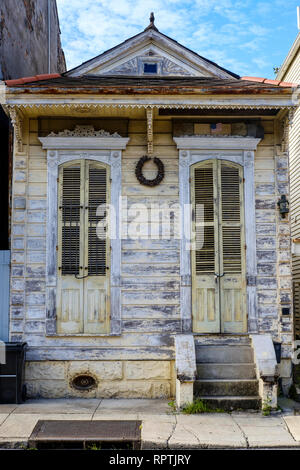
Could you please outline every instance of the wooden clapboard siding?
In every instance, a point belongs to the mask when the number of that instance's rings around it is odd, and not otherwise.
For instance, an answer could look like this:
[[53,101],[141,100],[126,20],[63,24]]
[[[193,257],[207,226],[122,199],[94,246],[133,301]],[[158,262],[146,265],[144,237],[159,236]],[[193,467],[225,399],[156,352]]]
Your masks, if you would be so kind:
[[276,174],[274,125],[273,121],[264,120],[262,123],[265,133],[264,138],[258,146],[255,155],[255,187],[256,209],[256,232],[257,236],[256,240],[257,256],[257,285],[258,317],[259,329],[263,331],[265,330],[273,334],[276,332],[277,324],[274,320],[278,316],[277,293],[277,244],[276,239],[277,231],[276,204],[278,200],[276,182]]
[[[19,286],[25,279],[24,306],[17,306],[12,310],[15,324],[14,328],[23,331],[24,337],[33,348],[32,357],[41,360],[51,356],[64,360],[77,358],[76,348],[95,347],[95,351],[100,348],[100,358],[147,359],[155,359],[172,358],[173,341],[171,335],[181,330],[179,298],[179,240],[170,239],[164,240],[155,239],[151,240],[124,240],[122,247],[122,324],[123,336],[117,337],[68,336],[48,338],[44,336],[46,305],[45,288],[46,284],[45,269],[46,254],[45,249],[47,198],[47,157],[38,139],[38,120],[32,119],[29,124],[27,156],[20,158],[21,171],[24,158],[28,174],[19,173],[20,180],[27,192],[25,219],[16,214],[25,225],[26,240],[26,262],[24,266],[14,265],[15,282],[14,286]],[[162,119],[154,122],[154,144],[155,155],[162,158],[165,166],[165,178],[161,185],[155,188],[142,187],[136,179],[134,172],[138,158],[147,153],[146,140],[146,121],[140,118],[129,121],[128,129],[131,141],[122,157],[123,186],[123,195],[127,195],[127,201],[129,208],[134,204],[178,204],[178,152],[173,142],[171,130],[173,125],[170,120]],[[149,163],[144,174],[150,178],[156,174],[156,168]],[[96,357],[95,353],[85,350],[85,357],[92,359]],[[17,322],[25,317],[25,327],[17,326]],[[15,292],[16,300],[19,301],[20,294]],[[66,347],[71,348],[69,353]]]
[[[40,359],[51,358],[65,360],[78,358],[129,359],[172,358],[173,334],[181,330],[179,288],[180,283],[179,262],[179,241],[170,237],[165,240],[158,239],[154,223],[153,239],[122,240],[122,274],[121,278],[122,302],[122,336],[114,337],[70,336],[49,338],[44,335],[46,306],[45,289],[45,253],[47,197],[47,166],[46,155],[38,139],[38,120],[30,119],[28,129],[24,126],[24,153],[15,157],[16,180],[14,184],[14,197],[25,198],[26,210],[16,209],[13,214],[16,246],[12,253],[13,291],[13,304],[11,308],[14,336],[22,335],[34,349],[30,358]],[[288,236],[285,226],[279,224],[277,205],[279,184],[284,185],[287,171],[284,157],[275,150],[274,123],[272,119],[263,119],[262,124],[265,130],[265,136],[255,152],[255,176],[258,272],[257,282],[259,327],[261,332],[278,333],[278,321],[279,299],[281,295],[287,296],[289,292],[287,287],[281,291],[278,285],[287,286],[288,276],[279,275],[279,254],[285,259],[288,248],[280,252],[276,237],[282,230],[286,238],[279,241],[283,246]],[[127,197],[128,208],[135,204],[177,204],[179,200],[178,175],[178,152],[172,138],[172,121],[168,118],[154,118],[154,154],[162,159],[165,167],[165,178],[159,186],[152,188],[140,185],[135,176],[134,170],[139,158],[147,153],[145,111],[141,109],[131,110],[103,110],[103,115],[128,117],[128,134],[130,141],[122,155],[122,195]],[[146,177],[152,178],[156,173],[156,168],[150,163],[144,167]],[[96,356],[99,347],[101,356]],[[69,127],[67,119],[64,128]],[[169,228],[165,222],[164,229]],[[148,228],[144,225],[144,233]]]
[[282,80],[294,83],[300,83],[300,57],[299,50],[298,50],[290,65],[289,66],[281,80]]
[[[139,240],[122,240],[122,306],[123,325],[125,331],[160,331],[173,332],[180,331],[179,290],[179,244],[178,240],[137,239]],[[160,185],[152,188],[140,185],[135,176],[134,171],[139,158],[147,153],[146,144],[146,129],[145,122],[130,120],[129,125],[129,144],[123,154],[122,192],[127,198],[128,208],[134,208],[133,204],[157,205],[178,203],[178,154],[172,138],[172,121],[154,120],[154,154],[163,160],[165,168],[165,177]],[[144,175],[149,178],[153,178],[156,174],[157,170],[152,161],[144,166]],[[148,212],[141,217],[144,221],[148,219]],[[129,215],[129,222],[134,219],[135,214]],[[154,215],[152,220],[157,221],[159,217]],[[148,229],[157,229],[149,224]]]
[[26,244],[26,265],[24,270],[25,284],[25,296],[26,310],[24,315],[26,319],[25,329],[28,333],[32,328],[37,334],[40,328],[37,319],[45,319],[45,307],[46,299],[45,295],[46,275],[45,269],[46,249],[46,221],[47,199],[47,167],[46,152],[42,149],[38,139],[38,125],[37,120],[31,119],[29,123],[28,171],[27,207]]

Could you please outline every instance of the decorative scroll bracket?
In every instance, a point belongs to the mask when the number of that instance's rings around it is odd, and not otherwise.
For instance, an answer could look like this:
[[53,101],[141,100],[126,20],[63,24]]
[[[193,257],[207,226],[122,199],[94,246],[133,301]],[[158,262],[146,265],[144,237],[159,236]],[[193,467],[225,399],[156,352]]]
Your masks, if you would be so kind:
[[9,107],[8,111],[9,111],[10,118],[14,129],[15,137],[17,145],[17,150],[19,153],[23,152],[23,116],[20,110],[19,110],[14,107]]
[[146,109],[147,121],[147,139],[148,155],[151,156],[153,155],[153,108],[149,107]]

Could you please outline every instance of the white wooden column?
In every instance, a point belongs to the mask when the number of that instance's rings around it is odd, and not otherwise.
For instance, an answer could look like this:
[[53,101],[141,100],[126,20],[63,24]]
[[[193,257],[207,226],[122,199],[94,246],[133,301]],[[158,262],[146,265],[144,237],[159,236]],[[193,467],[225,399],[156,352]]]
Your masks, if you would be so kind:
[[54,150],[47,150],[47,203],[46,254],[46,334],[51,335],[56,333],[56,294],[57,272],[57,264],[56,260],[57,254],[57,225],[58,213],[57,209],[58,203],[58,183],[57,185],[59,158],[58,151]]
[[180,296],[182,331],[184,332],[188,332],[192,330],[192,317],[191,313],[192,309],[192,299],[191,295],[192,291],[191,260],[190,244],[191,224],[191,219],[189,211],[190,203],[191,199],[190,194],[190,152],[185,150],[179,150],[179,190],[180,198],[181,216],[180,261],[180,277],[181,281],[180,290]]
[[111,293],[110,291],[111,302],[110,327],[111,333],[116,335],[121,334],[121,236],[122,238],[121,229],[121,189],[122,185],[121,183],[122,179],[121,170],[121,161],[122,151],[112,151],[110,156],[111,172],[111,204],[115,209],[115,225],[114,229],[115,233],[115,237],[110,240],[111,250]]
[[254,173],[254,151],[248,151],[250,150],[244,152],[244,177],[245,181],[244,188],[245,212],[245,230],[246,252],[246,264],[247,286],[248,319],[248,331],[254,333],[258,331],[257,314],[257,299],[256,290],[257,268],[256,245],[256,229],[255,206],[255,196]]

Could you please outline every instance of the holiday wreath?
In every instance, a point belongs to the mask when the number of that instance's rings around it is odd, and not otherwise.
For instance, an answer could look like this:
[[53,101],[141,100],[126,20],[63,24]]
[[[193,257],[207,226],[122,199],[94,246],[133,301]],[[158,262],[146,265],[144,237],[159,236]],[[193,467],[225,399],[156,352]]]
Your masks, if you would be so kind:
[[148,179],[144,177],[142,172],[143,168],[143,167],[146,162],[151,160],[151,157],[146,156],[142,156],[144,157],[141,157],[136,166],[135,173],[137,178],[140,183],[146,186],[150,186],[152,187],[156,186],[160,184],[164,177],[164,165],[162,161],[158,158],[154,157],[153,161],[156,165],[158,169],[157,176],[153,179]]

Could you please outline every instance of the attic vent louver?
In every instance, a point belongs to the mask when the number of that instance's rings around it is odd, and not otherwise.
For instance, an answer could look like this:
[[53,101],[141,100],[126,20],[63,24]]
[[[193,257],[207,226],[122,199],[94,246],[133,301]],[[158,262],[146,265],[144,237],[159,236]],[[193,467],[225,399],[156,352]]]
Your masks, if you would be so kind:
[[144,63],[144,73],[148,73],[155,74],[157,73],[157,63]]

